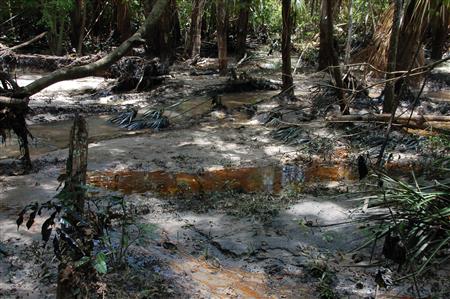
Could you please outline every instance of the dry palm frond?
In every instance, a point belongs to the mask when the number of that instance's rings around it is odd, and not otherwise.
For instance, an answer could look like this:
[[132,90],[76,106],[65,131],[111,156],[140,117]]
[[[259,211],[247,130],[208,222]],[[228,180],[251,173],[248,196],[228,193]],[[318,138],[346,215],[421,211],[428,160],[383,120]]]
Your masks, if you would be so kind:
[[[378,26],[375,31],[371,42],[368,46],[357,53],[352,57],[353,62],[366,62],[378,69],[382,70],[386,70],[388,53],[390,36],[391,35],[393,15],[394,13],[394,7],[392,4],[385,12],[381,17]],[[373,74],[376,75],[382,75],[380,74]]]
[[[423,66],[425,62],[424,53],[422,47],[417,53],[418,46],[422,41],[422,37],[429,22],[430,14],[430,1],[426,0],[414,0],[406,3],[406,9],[401,28],[398,52],[397,57],[397,70],[409,70],[407,69]],[[375,31],[371,42],[368,46],[357,53],[352,58],[352,62],[366,62],[380,70],[386,71],[387,67],[390,36],[392,32],[394,5],[390,5],[389,7],[381,17],[378,26]],[[373,74],[375,76],[383,76],[384,74],[380,72]],[[415,57],[416,51],[417,56],[414,62],[411,61]]]

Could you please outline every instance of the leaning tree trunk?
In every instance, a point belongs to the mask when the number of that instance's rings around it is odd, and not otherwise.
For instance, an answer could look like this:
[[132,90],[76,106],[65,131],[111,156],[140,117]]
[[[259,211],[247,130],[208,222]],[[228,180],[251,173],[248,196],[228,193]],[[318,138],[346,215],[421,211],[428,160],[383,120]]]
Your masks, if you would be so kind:
[[189,39],[188,44],[188,53],[193,59],[196,55],[200,55],[201,45],[202,22],[206,0],[194,0],[193,5],[191,16],[191,23]]
[[432,35],[431,48],[431,59],[436,60],[440,60],[445,50],[445,46],[447,39],[448,35],[449,11],[448,6],[441,1],[436,0],[434,10],[436,12],[432,17],[431,31]]
[[390,113],[395,110],[396,105],[395,102],[395,84],[391,79],[395,77],[392,73],[396,71],[397,59],[397,52],[399,39],[400,25],[402,13],[402,0],[394,0],[394,10],[392,27],[391,31],[389,48],[388,57],[387,72],[386,78],[387,80],[385,88],[385,96],[383,104],[383,113]]
[[338,51],[334,45],[335,41],[333,31],[333,1],[329,0],[322,0],[321,9],[320,32],[319,64],[319,70],[323,70],[329,67],[333,77],[341,113],[345,114],[349,114],[349,108],[346,102],[345,98],[344,85],[342,79],[341,71],[339,66]]
[[291,64],[291,43],[292,21],[292,11],[291,0],[282,0],[282,19],[283,23],[282,36],[282,70],[283,94],[287,97],[292,98],[294,95],[294,90],[292,73]]
[[246,41],[248,32],[249,20],[250,12],[251,0],[242,0],[239,4],[239,16],[237,32],[237,57],[241,58],[245,55],[246,49]]
[[227,75],[227,66],[228,62],[227,57],[227,32],[226,28],[227,26],[226,21],[227,9],[225,0],[216,0],[216,19],[217,35],[218,53],[219,71],[221,75]]
[[[42,77],[23,87],[18,87],[14,80],[8,84],[13,88],[0,88],[0,134],[6,130],[13,129],[21,142],[21,149],[23,149],[24,159],[27,166],[31,167],[31,165],[28,148],[28,132],[25,121],[25,117],[28,111],[29,96],[34,94],[57,82],[76,79],[94,75],[98,72],[106,69],[127,53],[133,46],[136,42],[141,42],[143,38],[148,32],[151,27],[155,25],[162,14],[169,0],[158,0],[142,26],[130,38],[125,41],[118,47],[107,55],[96,61],[85,65],[65,68],[61,68],[47,75]],[[2,76],[0,81],[8,81]],[[1,85],[6,87],[7,83]]]
[[135,43],[141,42],[143,38],[158,21],[164,10],[169,0],[158,0],[153,7],[150,13],[147,17],[143,25],[132,36],[111,52],[102,58],[94,62],[85,65],[59,69],[47,75],[42,77],[23,87],[11,93],[11,98],[23,98],[25,104],[27,96],[30,96],[57,82],[76,79],[94,75],[98,72],[106,69],[116,62],[130,50]]

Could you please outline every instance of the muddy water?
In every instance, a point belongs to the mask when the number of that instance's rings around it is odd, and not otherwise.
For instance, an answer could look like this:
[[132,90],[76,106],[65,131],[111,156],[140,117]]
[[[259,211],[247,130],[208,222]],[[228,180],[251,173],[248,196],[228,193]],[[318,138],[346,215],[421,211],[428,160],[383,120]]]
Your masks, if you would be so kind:
[[[51,123],[31,125],[29,127],[34,139],[30,140],[30,151],[32,157],[44,154],[59,149],[67,148],[69,141],[69,134],[72,124],[72,120],[66,120]],[[183,122],[184,120],[203,115],[211,110],[211,98],[200,98],[190,99],[176,106],[167,109],[165,113],[170,119],[171,123]],[[87,117],[90,140],[95,141],[112,139],[126,135],[130,135],[137,134],[137,132],[129,132],[107,122],[111,115],[109,115]],[[241,106],[245,104],[249,104],[261,99],[263,97],[269,97],[272,95],[265,92],[250,92],[225,95],[221,98],[223,103],[230,110]],[[17,139],[13,133],[5,144],[0,144],[0,159],[14,158],[20,155]],[[242,116],[237,112],[232,115],[239,118],[245,118],[245,112]]]
[[299,167],[291,165],[246,168],[213,170],[200,173],[171,173],[163,171],[148,172],[136,171],[110,172],[94,172],[89,175],[89,183],[95,186],[122,192],[126,194],[139,193],[144,193],[148,191],[153,191],[163,195],[192,194],[198,194],[215,192],[234,191],[247,193],[254,192],[279,192],[285,187],[294,185],[299,186],[306,183],[339,181],[346,180],[353,180],[357,178],[355,170],[349,165],[344,164],[329,166],[320,165],[313,163],[305,167]]
[[436,102],[441,102],[445,103],[446,102],[450,102],[450,91],[448,90],[439,90],[441,91],[427,92],[423,95],[426,97],[427,97]]
[[[34,139],[30,140],[30,151],[32,156],[44,154],[59,149],[68,147],[70,132],[73,123],[72,119],[71,120],[63,121],[44,124],[32,125],[28,128],[33,135]],[[107,121],[110,116],[102,116],[88,117],[87,119],[90,139],[94,140],[98,140],[122,136],[127,133],[127,131],[110,124]],[[10,134],[12,138],[7,140],[5,144],[0,145],[0,159],[11,158],[17,157],[20,154],[17,140],[13,134]]]
[[[212,108],[211,103],[211,97],[201,97],[188,100],[175,107],[167,109],[166,114],[170,117],[175,119],[182,118],[190,118],[194,116],[199,116],[209,112]],[[276,94],[276,92],[266,91],[260,91],[258,92],[248,92],[225,94],[221,96],[221,100],[224,106],[230,111],[234,109],[238,108],[246,104],[251,104],[256,102],[264,98],[268,98]],[[234,112],[233,115],[239,117],[238,113]]]

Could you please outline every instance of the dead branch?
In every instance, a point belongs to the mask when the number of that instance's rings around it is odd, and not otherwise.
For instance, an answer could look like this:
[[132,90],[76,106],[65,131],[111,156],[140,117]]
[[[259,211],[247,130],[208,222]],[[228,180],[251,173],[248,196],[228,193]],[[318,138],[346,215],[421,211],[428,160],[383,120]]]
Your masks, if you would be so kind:
[[[438,115],[419,115],[411,117],[407,116],[400,116],[394,118],[393,123],[411,128],[417,128],[424,129],[431,125],[430,122],[450,122],[450,116]],[[366,114],[364,115],[346,115],[327,117],[326,121],[331,123],[346,122],[378,122],[389,123],[392,114]]]
[[8,48],[4,49],[7,50],[14,51],[27,46],[31,44],[44,37],[47,33],[48,32],[44,32],[27,41],[15,46]]

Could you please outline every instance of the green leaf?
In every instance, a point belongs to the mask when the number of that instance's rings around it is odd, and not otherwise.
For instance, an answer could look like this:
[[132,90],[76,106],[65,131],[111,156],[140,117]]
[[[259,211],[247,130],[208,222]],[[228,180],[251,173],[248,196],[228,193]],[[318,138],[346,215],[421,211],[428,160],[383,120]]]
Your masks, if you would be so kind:
[[102,274],[106,274],[107,272],[106,256],[104,253],[100,252],[101,253],[98,253],[94,262],[94,267],[98,273]]

